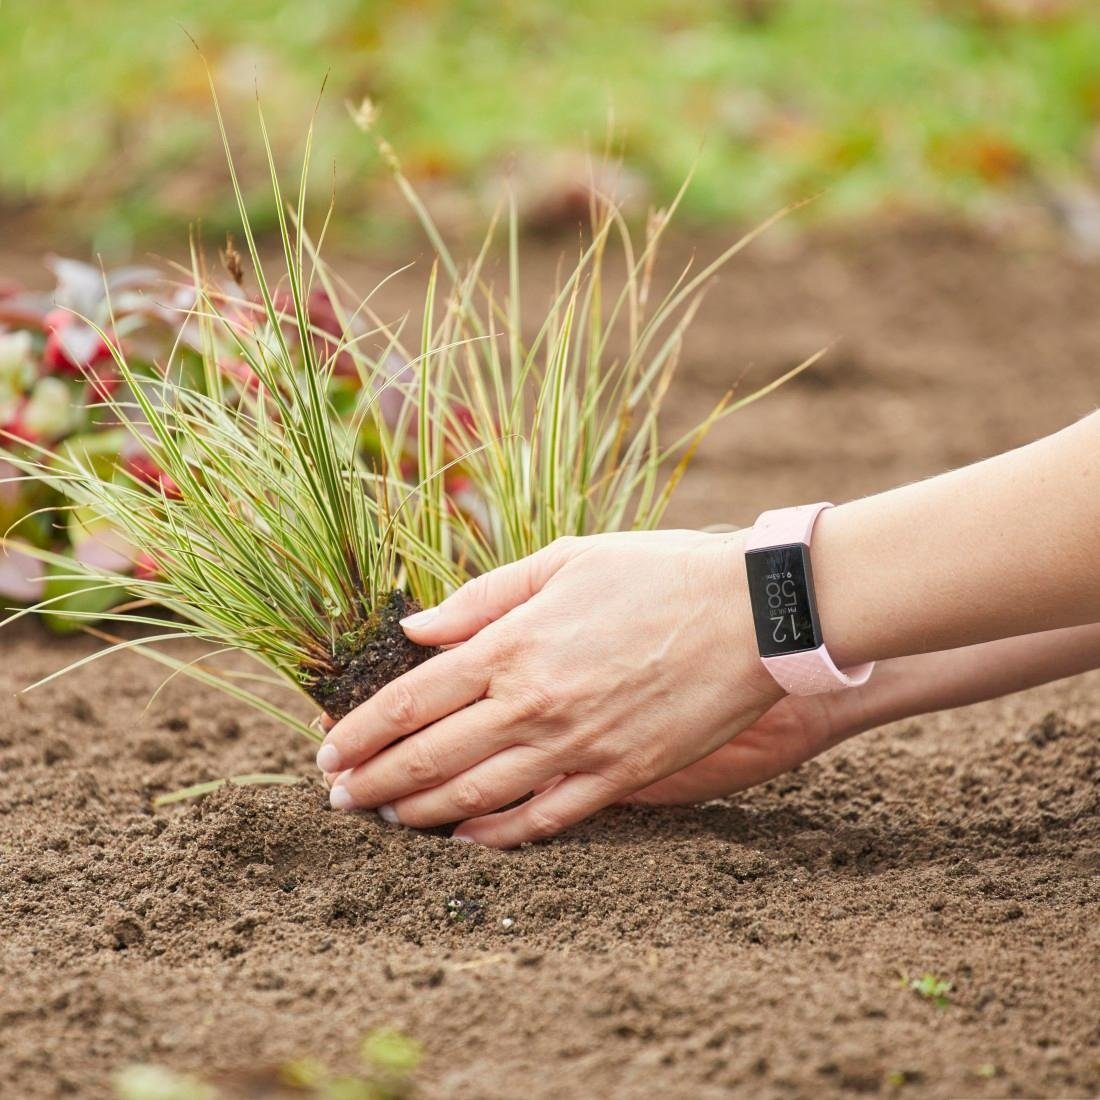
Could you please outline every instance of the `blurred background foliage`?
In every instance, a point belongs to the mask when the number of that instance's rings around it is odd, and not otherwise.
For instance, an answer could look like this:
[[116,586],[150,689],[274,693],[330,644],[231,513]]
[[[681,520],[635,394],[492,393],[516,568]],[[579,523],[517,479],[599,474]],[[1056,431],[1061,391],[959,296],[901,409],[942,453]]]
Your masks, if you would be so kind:
[[315,197],[325,202],[334,182],[350,225],[385,234],[401,223],[372,144],[351,124],[344,104],[370,97],[378,106],[380,127],[444,221],[481,218],[507,170],[516,178],[534,221],[552,219],[554,201],[585,177],[585,149],[601,153],[611,132],[616,186],[639,207],[669,199],[693,164],[698,167],[684,212],[697,223],[757,219],[789,200],[826,189],[812,216],[845,217],[887,208],[979,212],[1006,202],[1094,186],[1100,167],[1100,5],[1094,0],[406,0],[0,0],[0,232],[43,219],[111,255],[125,253],[135,240],[174,229],[200,216],[216,229],[229,220],[227,190],[202,63],[183,30],[196,37],[217,76],[261,222],[268,202],[253,112],[257,85],[281,155],[294,156],[327,73],[318,126]]

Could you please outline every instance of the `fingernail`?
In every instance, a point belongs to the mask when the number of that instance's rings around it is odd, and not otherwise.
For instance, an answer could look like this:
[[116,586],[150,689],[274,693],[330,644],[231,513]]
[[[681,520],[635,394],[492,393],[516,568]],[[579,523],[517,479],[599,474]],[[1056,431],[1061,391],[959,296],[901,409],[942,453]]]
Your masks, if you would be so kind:
[[423,610],[400,620],[400,625],[404,628],[412,627],[416,628],[424,626],[428,624],[438,616],[440,610],[436,607]]
[[337,748],[331,744],[323,744],[317,753],[316,759],[316,763],[318,767],[322,772],[331,773],[338,771],[340,763],[340,754]]
[[336,785],[331,789],[329,797],[331,807],[340,810],[351,810],[354,806],[354,800],[349,790],[345,787],[341,785]]
[[474,843],[473,838],[456,832],[452,834],[451,839],[454,841],[461,843]]
[[399,824],[400,822],[396,811],[392,805],[383,805],[378,807],[376,813],[385,821],[390,824]]

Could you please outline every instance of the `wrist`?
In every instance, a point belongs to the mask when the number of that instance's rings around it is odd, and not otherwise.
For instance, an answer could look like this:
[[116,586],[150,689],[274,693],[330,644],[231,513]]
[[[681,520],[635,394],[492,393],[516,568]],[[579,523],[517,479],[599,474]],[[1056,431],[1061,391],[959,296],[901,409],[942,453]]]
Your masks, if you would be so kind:
[[816,585],[816,596],[822,631],[835,661],[842,666],[878,660],[894,654],[879,652],[876,633],[877,625],[868,614],[862,612],[853,596],[857,586],[853,582],[853,574],[857,575],[863,570],[862,547],[854,543],[848,505],[841,506],[823,511],[815,526],[811,557]]
[[859,662],[842,667],[828,647],[817,606],[811,551],[818,519],[834,507],[825,501],[816,503],[764,511],[746,534],[744,561],[758,649],[763,665],[786,693],[803,696],[854,688],[867,682],[873,670],[873,662]]
[[838,744],[849,738],[876,728],[891,719],[884,717],[883,699],[888,690],[884,691],[888,663],[876,665],[875,675],[868,683],[848,690],[816,696],[826,706],[830,745]]

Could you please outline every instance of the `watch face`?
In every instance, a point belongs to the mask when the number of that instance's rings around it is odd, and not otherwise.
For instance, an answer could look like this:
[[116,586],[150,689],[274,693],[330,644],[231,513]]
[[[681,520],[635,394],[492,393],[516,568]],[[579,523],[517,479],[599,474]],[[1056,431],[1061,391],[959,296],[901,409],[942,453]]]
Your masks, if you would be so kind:
[[814,649],[822,645],[812,593],[812,578],[808,548],[799,543],[747,552],[746,559],[750,595],[760,655],[766,657],[779,656]]

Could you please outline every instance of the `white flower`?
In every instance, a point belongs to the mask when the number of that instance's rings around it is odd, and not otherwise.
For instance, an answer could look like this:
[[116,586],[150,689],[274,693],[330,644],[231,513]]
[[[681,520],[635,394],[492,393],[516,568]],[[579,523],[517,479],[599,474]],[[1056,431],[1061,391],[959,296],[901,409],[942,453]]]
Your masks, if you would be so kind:
[[0,401],[8,392],[21,393],[34,380],[35,370],[31,355],[32,347],[31,333],[24,331],[0,332]]
[[25,428],[37,438],[57,439],[65,435],[74,425],[75,420],[72,394],[69,388],[60,378],[46,376],[38,381],[24,409],[22,418]]
[[[0,427],[10,425],[17,415],[21,404],[21,399],[19,393],[8,387],[0,380]],[[0,444],[4,440],[0,438]]]

